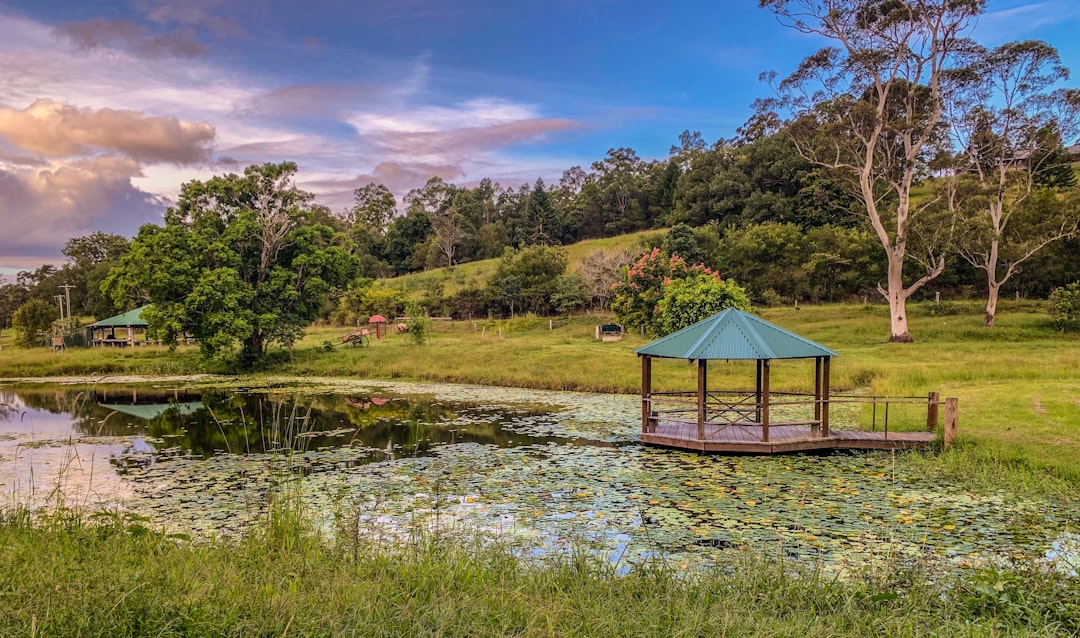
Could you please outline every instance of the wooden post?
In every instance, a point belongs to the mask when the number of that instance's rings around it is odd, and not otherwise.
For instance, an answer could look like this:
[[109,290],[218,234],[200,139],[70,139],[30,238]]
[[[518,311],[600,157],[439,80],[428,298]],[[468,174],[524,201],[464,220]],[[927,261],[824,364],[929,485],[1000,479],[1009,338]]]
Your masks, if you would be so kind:
[[944,443],[946,450],[950,447],[957,433],[958,423],[958,398],[946,398],[945,402],[944,425]]
[[651,394],[651,357],[645,354],[642,358],[642,381],[641,398],[642,402],[641,406],[642,410],[642,432],[647,434],[650,430]]
[[934,432],[937,427],[939,419],[939,393],[935,392],[930,392],[928,395],[928,402],[927,425],[926,423],[927,432]]
[[830,379],[830,365],[831,357],[823,357],[822,378],[822,410],[821,414],[822,428],[822,437],[829,437],[829,419]]
[[822,357],[815,357],[814,412],[813,420],[817,422],[811,426],[811,437],[819,436],[820,431],[820,427],[822,403],[821,404],[822,394]]
[[770,360],[762,360],[762,381],[761,388],[762,404],[761,402],[762,417],[761,421],[762,425],[762,442],[769,442],[769,430],[770,412],[769,408],[770,396]]
[[704,431],[706,412],[707,374],[707,361],[704,359],[698,359],[698,384],[697,393],[698,397],[697,414],[697,418],[698,440],[704,440]]
[[756,360],[756,366],[755,397],[756,411],[755,422],[762,423],[762,387],[763,361],[759,359],[760,360]]

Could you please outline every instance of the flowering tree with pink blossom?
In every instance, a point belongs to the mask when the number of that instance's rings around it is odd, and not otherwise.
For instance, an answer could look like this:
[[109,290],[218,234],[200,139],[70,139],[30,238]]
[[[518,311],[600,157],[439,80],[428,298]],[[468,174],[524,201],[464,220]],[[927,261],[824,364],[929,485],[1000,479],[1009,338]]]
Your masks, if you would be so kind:
[[[749,310],[749,303],[744,290],[731,280],[726,281],[716,272],[701,264],[690,265],[679,255],[664,256],[658,247],[645,254],[628,268],[623,279],[612,286],[612,299],[611,306],[620,322],[628,329],[643,330],[646,334],[655,335],[664,331],[672,325],[684,323],[664,320],[661,311],[661,302],[673,282],[680,282],[678,289],[683,291],[682,298],[687,298],[685,290],[689,281],[702,287],[702,294],[689,296],[703,301],[703,308],[720,310],[708,290],[717,289],[716,282],[732,293],[725,297],[727,305],[745,306]],[[684,304],[670,304],[673,309],[678,305],[678,311],[683,317],[701,314],[686,308]]]

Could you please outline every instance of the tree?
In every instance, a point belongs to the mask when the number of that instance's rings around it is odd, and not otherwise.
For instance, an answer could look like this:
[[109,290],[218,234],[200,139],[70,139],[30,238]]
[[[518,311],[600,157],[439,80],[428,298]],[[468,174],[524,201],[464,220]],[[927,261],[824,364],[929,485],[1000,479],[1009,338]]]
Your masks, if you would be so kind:
[[59,318],[57,307],[39,299],[32,299],[14,312],[12,324],[19,332],[18,343],[25,347],[34,347],[46,345],[53,325]]
[[584,192],[592,200],[586,214],[586,232],[593,237],[608,236],[640,230],[648,227],[650,222],[647,191],[644,176],[646,166],[633,149],[627,148],[609,149],[604,159],[593,163],[592,168],[597,175],[594,182],[587,184]]
[[416,269],[417,253],[422,250],[425,243],[432,232],[430,216],[424,210],[410,210],[405,215],[394,219],[386,235],[383,255],[392,268],[395,275],[404,274]]
[[673,225],[663,239],[662,251],[668,256],[677,255],[682,257],[690,263],[695,264],[703,263],[705,258],[704,252],[699,245],[693,229],[688,225],[681,223]]
[[[944,270],[945,258],[942,239],[926,243],[924,255],[908,251],[912,221],[924,213],[930,202],[914,203],[911,189],[941,143],[946,69],[956,55],[972,47],[964,35],[985,7],[985,0],[760,0],[759,5],[773,10],[781,20],[798,31],[830,39],[837,46],[824,48],[803,60],[798,69],[779,84],[777,98],[758,101],[757,123],[767,130],[785,113],[789,118],[782,127],[803,157],[829,170],[859,203],[858,213],[869,223],[887,256],[887,283],[877,288],[890,304],[891,341],[910,342],[906,309],[906,299]],[[923,266],[922,275],[907,284],[903,268],[913,260]]]
[[354,191],[355,202],[353,208],[349,212],[350,221],[354,226],[358,226],[366,230],[374,236],[381,237],[385,232],[396,211],[397,203],[396,199],[385,185],[372,183],[359,188]]
[[578,273],[584,281],[590,300],[595,308],[605,309],[612,294],[612,289],[622,278],[624,270],[635,262],[633,254],[625,250],[617,251],[598,249],[586,254],[578,266]]
[[505,300],[509,306],[512,314],[519,301],[524,310],[540,314],[550,314],[552,307],[552,298],[556,291],[559,279],[565,272],[568,262],[568,257],[565,251],[559,248],[543,246],[534,246],[515,252],[509,248],[504,254],[489,284],[493,296]]
[[556,311],[569,314],[572,310],[582,307],[589,302],[588,290],[582,277],[577,274],[564,274],[557,279],[555,289],[550,301]]
[[974,180],[978,189],[966,208],[972,213],[966,217],[959,247],[960,256],[986,274],[987,293],[984,326],[990,328],[994,323],[1000,288],[1011,279],[1021,265],[1050,244],[1076,234],[1080,220],[1080,210],[1056,200],[1053,190],[1075,184],[1075,177],[1062,147],[1062,135],[1074,135],[1080,123],[1080,90],[1068,89],[1051,90],[1055,84],[1069,77],[1056,49],[1040,41],[1011,42],[989,51],[979,51],[971,65],[956,72],[959,81],[952,130],[966,160],[954,180]]
[[1075,282],[1065,286],[1054,289],[1049,296],[1049,314],[1059,328],[1063,331],[1073,328],[1080,324],[1080,282]]
[[121,266],[111,273],[105,287],[118,296],[134,290],[154,305],[144,312],[151,333],[173,345],[184,333],[196,337],[205,356],[212,356],[238,342],[242,345],[240,362],[247,367],[257,362],[272,342],[291,346],[309,323],[317,317],[326,294],[344,287],[355,274],[356,262],[340,245],[343,238],[327,226],[310,221],[311,194],[297,189],[292,181],[297,169],[294,163],[249,166],[242,176],[231,174],[183,185],[177,205],[166,211],[164,227],[145,225],[140,230]]
[[745,290],[732,279],[724,280],[714,273],[700,271],[688,277],[674,280],[664,286],[663,295],[657,305],[657,321],[658,329],[661,334],[669,334],[707,318],[727,308],[734,308],[745,311],[750,311],[750,302]]
[[623,279],[615,284],[612,289],[613,296],[611,305],[621,323],[632,329],[640,329],[649,334],[657,334],[663,331],[663,327],[659,319],[659,303],[665,293],[666,288],[676,280],[691,279],[701,274],[720,280],[718,274],[702,265],[691,266],[679,255],[663,256],[659,248],[655,248],[650,252],[645,254],[636,261],[626,272]]
[[29,292],[27,288],[17,284],[5,284],[0,287],[0,330],[12,327],[12,322],[14,314],[27,301]]
[[526,210],[524,223],[527,230],[527,237],[529,245],[551,245],[557,243],[558,231],[557,213],[542,179],[538,179],[529,195]]
[[452,205],[431,216],[431,223],[436,243],[440,251],[445,258],[447,267],[453,266],[455,251],[460,242],[467,238],[468,234],[461,225],[461,220],[457,211]]
[[99,319],[113,315],[116,307],[112,299],[102,293],[101,288],[111,269],[120,264],[120,260],[130,250],[130,241],[123,236],[100,232],[96,232],[87,236],[72,238],[66,244],[62,252],[69,260],[58,273],[60,279],[74,287],[69,290],[73,314],[88,314]]
[[406,311],[408,316],[409,336],[410,340],[414,345],[421,346],[426,345],[430,339],[430,331],[431,319],[426,310],[420,307],[418,303],[410,300],[407,304]]

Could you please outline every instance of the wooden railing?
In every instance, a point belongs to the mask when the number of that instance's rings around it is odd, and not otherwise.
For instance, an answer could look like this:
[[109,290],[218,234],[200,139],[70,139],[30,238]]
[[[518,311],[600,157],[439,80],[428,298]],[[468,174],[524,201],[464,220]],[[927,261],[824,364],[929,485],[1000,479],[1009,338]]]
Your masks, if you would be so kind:
[[[754,391],[711,390],[706,393],[704,409],[705,439],[721,436],[723,429],[731,426],[754,427],[762,441],[768,441],[768,428],[784,426],[810,426],[810,436],[824,435],[822,414],[826,414],[826,407],[855,404],[870,405],[869,423],[870,431],[881,429],[885,438],[889,439],[891,411],[895,417],[895,406],[906,405],[925,406],[925,431],[934,431],[941,423],[941,401],[938,393],[932,392],[925,396],[902,396],[835,394],[827,399],[817,399],[813,394],[794,392],[771,392],[768,402],[761,401]],[[655,432],[658,423],[673,423],[697,427],[699,410],[697,393],[693,391],[676,392],[654,392],[643,400],[650,410],[646,431]],[[835,408],[831,424],[844,426],[852,423],[838,422]],[[762,416],[767,408],[770,413],[767,422]]]

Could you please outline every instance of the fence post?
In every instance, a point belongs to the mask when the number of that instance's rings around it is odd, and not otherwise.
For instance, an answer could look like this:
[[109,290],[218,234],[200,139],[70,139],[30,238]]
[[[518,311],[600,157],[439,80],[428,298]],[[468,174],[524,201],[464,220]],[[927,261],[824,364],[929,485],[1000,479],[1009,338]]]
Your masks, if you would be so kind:
[[944,444],[946,449],[950,447],[957,434],[958,422],[958,398],[947,398],[945,401],[944,424]]
[[928,397],[927,428],[927,432],[933,432],[936,430],[939,420],[939,393],[935,392],[929,392]]

